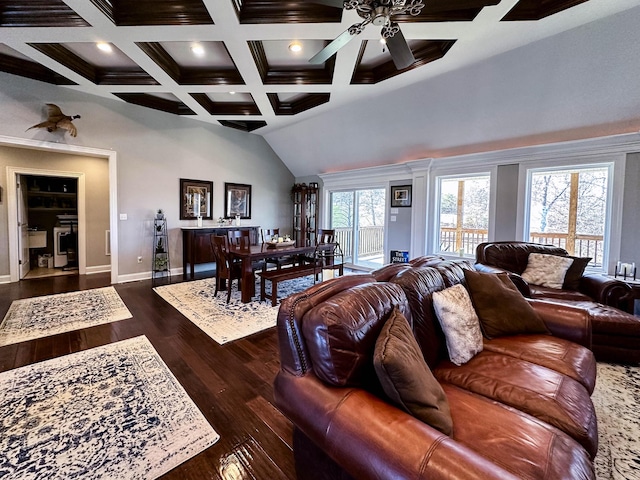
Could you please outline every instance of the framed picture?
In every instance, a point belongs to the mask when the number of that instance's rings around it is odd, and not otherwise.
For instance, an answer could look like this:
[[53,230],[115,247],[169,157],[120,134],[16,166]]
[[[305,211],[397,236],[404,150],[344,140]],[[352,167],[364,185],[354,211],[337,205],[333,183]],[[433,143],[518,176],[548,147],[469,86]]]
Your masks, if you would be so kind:
[[391,186],[391,207],[411,207],[412,201],[412,185],[404,185],[402,186]]
[[196,219],[199,215],[204,219],[212,219],[212,198],[213,182],[209,181],[205,181],[188,179],[180,179],[180,220],[191,219]]
[[241,219],[251,219],[251,185],[230,183],[225,183],[225,218],[235,218],[238,214]]

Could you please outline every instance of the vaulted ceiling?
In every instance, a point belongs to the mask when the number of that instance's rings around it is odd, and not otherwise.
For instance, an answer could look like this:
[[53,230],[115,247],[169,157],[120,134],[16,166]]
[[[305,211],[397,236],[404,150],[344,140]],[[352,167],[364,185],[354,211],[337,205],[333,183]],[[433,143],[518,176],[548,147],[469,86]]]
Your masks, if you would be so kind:
[[[292,152],[284,152],[279,132],[319,115],[326,115],[357,102],[373,100],[440,75],[627,9],[639,2],[632,0],[428,0],[418,16],[404,15],[396,18],[416,60],[410,67],[397,71],[387,50],[379,43],[380,31],[371,25],[330,59],[317,66],[307,60],[361,18],[352,10],[344,10],[312,1],[244,0],[4,0],[0,1],[0,70],[96,95],[265,136],[287,164]],[[321,167],[306,171],[296,165],[289,168],[296,174],[317,173]],[[300,53],[289,50],[293,42],[301,45]],[[108,52],[97,48],[98,43],[106,44]]]

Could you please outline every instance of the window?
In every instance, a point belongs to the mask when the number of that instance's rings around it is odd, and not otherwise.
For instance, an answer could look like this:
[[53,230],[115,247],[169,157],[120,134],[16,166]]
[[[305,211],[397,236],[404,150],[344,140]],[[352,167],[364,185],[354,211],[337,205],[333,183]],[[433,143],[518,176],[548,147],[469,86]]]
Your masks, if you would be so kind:
[[488,240],[490,187],[490,176],[486,175],[479,176],[457,177],[438,177],[438,245],[437,252],[442,253],[454,253],[458,255],[475,255],[475,249],[477,245]]
[[345,262],[357,266],[368,268],[380,268],[384,263],[384,250],[386,190],[382,188],[372,188],[337,192],[331,192],[331,228],[335,230],[336,238],[342,249],[345,256]]
[[549,169],[533,169],[528,172],[528,227],[527,236],[530,242],[551,244],[564,248],[572,255],[583,257],[593,257],[590,266],[602,267],[606,248],[606,231],[608,207],[610,170],[611,165],[599,165]]

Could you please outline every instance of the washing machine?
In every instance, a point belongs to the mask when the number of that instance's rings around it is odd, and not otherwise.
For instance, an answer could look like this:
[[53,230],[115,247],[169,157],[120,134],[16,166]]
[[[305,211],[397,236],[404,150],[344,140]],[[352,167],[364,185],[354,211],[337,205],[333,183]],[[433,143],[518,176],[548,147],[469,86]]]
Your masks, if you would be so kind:
[[67,249],[71,240],[71,226],[61,226],[59,227],[54,227],[53,232],[54,256],[54,267],[57,268],[66,266],[68,261],[67,258]]

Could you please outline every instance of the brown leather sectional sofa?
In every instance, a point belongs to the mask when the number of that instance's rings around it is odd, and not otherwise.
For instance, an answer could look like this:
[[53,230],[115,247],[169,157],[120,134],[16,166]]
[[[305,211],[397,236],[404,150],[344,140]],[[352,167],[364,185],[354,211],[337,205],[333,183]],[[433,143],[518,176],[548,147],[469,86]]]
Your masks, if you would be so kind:
[[585,309],[590,313],[593,332],[593,343],[592,348],[598,360],[627,364],[640,362],[640,318],[628,313],[633,311],[631,288],[622,281],[599,274],[585,274],[580,277],[576,289],[566,288],[558,289],[529,284],[520,276],[527,267],[529,253],[538,253],[565,256],[569,255],[566,250],[552,245],[542,245],[533,243],[509,241],[510,242],[488,242],[477,245],[475,269],[485,272],[509,272],[512,280],[526,297],[559,302]]
[[[323,282],[282,301],[278,316],[281,369],[274,383],[275,402],[294,424],[294,451],[298,478],[307,479],[594,479],[592,460],[597,448],[597,424],[590,396],[595,384],[596,364],[592,353],[590,316],[585,310],[537,300],[529,301],[552,334],[527,334],[504,336],[484,341],[483,351],[459,367],[449,362],[444,335],[434,314],[432,294],[464,280],[464,269],[474,269],[470,263],[438,261],[434,267],[408,265],[384,267],[373,275],[351,275]],[[454,426],[450,436],[408,414],[384,395],[371,359],[377,338],[396,306],[409,322],[427,364],[445,392]]]

